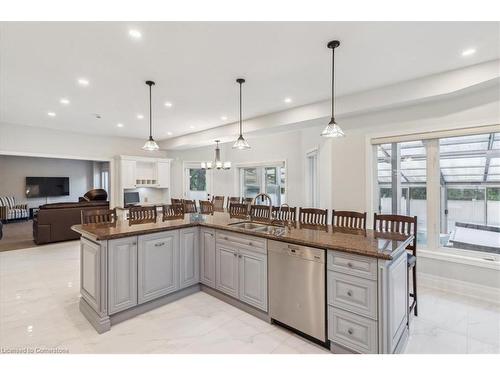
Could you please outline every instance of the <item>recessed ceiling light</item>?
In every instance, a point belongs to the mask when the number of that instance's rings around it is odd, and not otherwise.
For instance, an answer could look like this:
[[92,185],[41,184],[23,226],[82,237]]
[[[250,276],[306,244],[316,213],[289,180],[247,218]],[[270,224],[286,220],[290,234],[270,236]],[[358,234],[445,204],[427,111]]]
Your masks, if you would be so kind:
[[140,39],[142,36],[141,32],[135,29],[130,29],[129,32],[129,36],[135,39]]
[[122,123],[118,123],[116,126],[120,128],[122,128],[124,125]]
[[79,85],[83,86],[87,86],[89,85],[89,81],[85,78],[79,78],[77,81]]
[[167,131],[167,135],[170,136],[173,134],[173,133],[169,131],[168,133]]
[[57,113],[53,112],[50,111],[46,114],[51,117],[55,117],[57,115],[55,114]]
[[170,102],[166,102],[163,104],[167,107],[172,107],[173,104]]
[[192,125],[188,128],[192,129],[195,129],[195,126]]
[[221,116],[221,120],[224,121],[226,121],[228,119],[227,116]]
[[463,55],[461,56],[469,56],[475,54],[476,50],[475,48],[468,48],[470,49],[463,50],[461,54]]
[[287,103],[291,103],[292,101],[292,99],[288,97],[284,99],[284,102]]
[[64,105],[68,105],[70,103],[69,99],[65,98],[61,98],[60,101],[60,103]]
[[142,119],[145,117],[141,114],[137,114],[136,118],[137,116],[137,119]]

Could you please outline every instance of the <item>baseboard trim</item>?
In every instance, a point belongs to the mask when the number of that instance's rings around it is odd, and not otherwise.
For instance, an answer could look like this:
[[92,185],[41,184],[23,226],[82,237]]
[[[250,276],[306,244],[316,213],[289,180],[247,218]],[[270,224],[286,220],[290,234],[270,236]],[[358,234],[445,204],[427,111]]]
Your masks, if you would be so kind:
[[103,333],[110,330],[111,326],[111,322],[109,316],[101,317],[82,297],[80,297],[79,306],[79,310],[84,316],[91,324],[99,334]]
[[268,323],[272,323],[268,313],[253,307],[221,292],[210,287],[201,284],[201,291],[211,295],[214,297],[219,299],[240,309]]
[[186,288],[165,296],[156,299],[142,304],[132,308],[122,311],[110,316],[111,325],[114,325],[139,315],[175,301],[200,291],[200,284],[196,284]]
[[500,305],[500,289],[479,284],[471,283],[460,280],[442,277],[426,273],[419,272],[417,276],[419,285],[428,288],[452,292],[458,294],[477,299]]

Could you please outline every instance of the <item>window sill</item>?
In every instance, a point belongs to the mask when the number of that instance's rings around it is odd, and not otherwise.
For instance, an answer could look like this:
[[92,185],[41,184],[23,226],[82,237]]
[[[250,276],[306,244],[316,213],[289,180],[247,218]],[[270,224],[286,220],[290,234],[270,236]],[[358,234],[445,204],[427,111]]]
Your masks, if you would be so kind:
[[[436,250],[423,249],[417,252],[417,256],[432,259],[450,262],[469,265],[477,267],[491,269],[500,271],[500,263],[499,256],[495,254],[489,254],[485,253],[475,254],[472,255],[470,251],[465,251],[441,248]],[[485,260],[486,257],[494,258],[496,260]]]

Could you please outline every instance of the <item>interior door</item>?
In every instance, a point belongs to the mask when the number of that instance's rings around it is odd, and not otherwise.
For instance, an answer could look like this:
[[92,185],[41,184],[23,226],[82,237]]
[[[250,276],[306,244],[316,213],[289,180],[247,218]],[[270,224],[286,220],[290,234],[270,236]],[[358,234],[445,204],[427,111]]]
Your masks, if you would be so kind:
[[211,172],[201,168],[198,164],[186,164],[184,170],[184,195],[185,199],[194,200],[207,200],[207,199],[211,193]]

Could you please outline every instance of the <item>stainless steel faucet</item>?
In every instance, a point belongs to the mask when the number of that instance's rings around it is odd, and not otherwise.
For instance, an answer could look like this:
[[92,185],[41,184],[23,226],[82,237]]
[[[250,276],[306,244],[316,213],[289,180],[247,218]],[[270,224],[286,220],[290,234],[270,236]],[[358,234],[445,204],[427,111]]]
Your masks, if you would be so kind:
[[272,200],[270,196],[268,194],[264,193],[259,193],[252,201],[251,205],[254,205],[258,198],[261,197],[261,196],[266,198],[269,202],[269,220],[271,220],[272,216]]
[[275,219],[279,221],[282,221],[285,227],[286,226],[290,232],[291,228],[291,220],[288,220],[288,218],[282,219],[281,217],[282,209],[283,207],[287,207],[289,210],[290,208],[289,204],[285,203],[284,203],[280,205],[277,217]]

